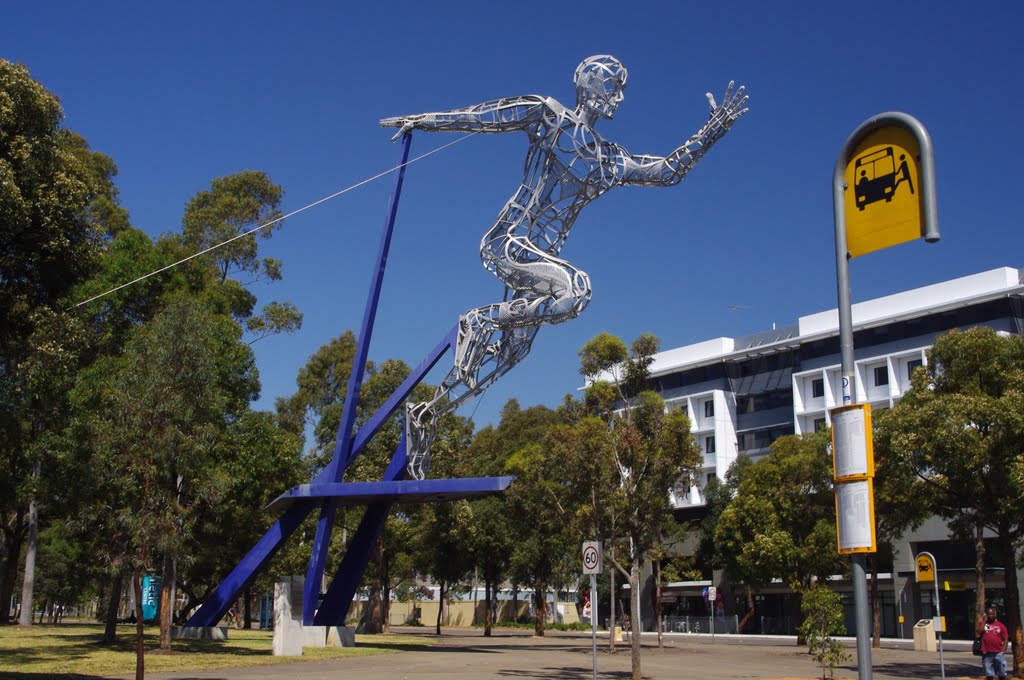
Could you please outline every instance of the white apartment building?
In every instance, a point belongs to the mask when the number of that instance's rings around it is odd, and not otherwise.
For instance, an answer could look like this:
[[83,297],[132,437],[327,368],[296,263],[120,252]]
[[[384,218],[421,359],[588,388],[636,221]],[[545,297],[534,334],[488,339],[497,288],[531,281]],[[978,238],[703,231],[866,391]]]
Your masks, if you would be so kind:
[[[772,441],[783,435],[810,432],[829,424],[829,409],[841,403],[838,315],[835,309],[799,317],[796,323],[741,338],[722,337],[658,353],[651,368],[652,387],[662,395],[669,409],[685,408],[692,421],[692,431],[704,454],[703,467],[696,480],[686,480],[670,495],[678,517],[699,516],[705,503],[703,491],[709,480],[724,473],[740,454],[757,459],[767,454]],[[1007,334],[1019,334],[1024,328],[1024,270],[1003,267],[855,304],[853,310],[857,403],[870,402],[874,410],[892,406],[909,389],[911,371],[927,362],[927,352],[938,336],[953,329],[985,325]],[[880,577],[883,596],[883,634],[908,637],[914,620],[931,615],[931,593],[919,590],[913,580],[913,555],[922,549],[935,553],[943,579],[958,584],[959,592],[943,593],[942,608],[954,637],[970,628],[968,613],[973,610],[973,550],[950,541],[947,527],[936,518],[898,544],[887,573]],[[700,610],[699,592],[684,584],[676,584],[678,613]],[[774,606],[779,617],[789,617],[785,587],[780,585]],[[990,588],[997,598],[1002,586],[1001,567],[993,565]]]

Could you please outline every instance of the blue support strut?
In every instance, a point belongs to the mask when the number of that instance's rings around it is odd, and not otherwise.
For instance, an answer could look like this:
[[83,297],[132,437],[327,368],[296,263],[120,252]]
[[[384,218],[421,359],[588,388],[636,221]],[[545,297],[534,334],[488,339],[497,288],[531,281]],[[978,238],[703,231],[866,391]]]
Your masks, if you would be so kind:
[[[291,506],[229,574],[203,605],[189,620],[186,625],[192,627],[211,627],[217,624],[245,587],[266,564],[318,503],[311,501],[300,501]],[[457,331],[457,325],[439,342],[390,397],[373,415],[352,439],[351,450],[354,456],[360,452],[450,348],[454,347]],[[326,469],[313,479],[312,483],[326,483],[330,481]]]
[[[345,554],[314,618],[315,625],[343,625],[350,605],[364,573],[375,541],[380,534],[393,503],[388,501],[371,503],[367,508],[355,535],[346,550]],[[383,476],[383,481],[396,481],[404,477],[407,458],[406,437],[404,433]]]
[[[351,437],[356,415],[360,389],[362,381],[389,251],[411,143],[411,135],[407,133],[402,138],[401,161],[387,209],[384,226],[372,279],[346,393],[333,456],[327,467],[328,482],[340,482],[353,454],[351,447]],[[328,551],[337,505],[335,499],[329,498],[323,502],[304,585],[303,624],[312,626]]]

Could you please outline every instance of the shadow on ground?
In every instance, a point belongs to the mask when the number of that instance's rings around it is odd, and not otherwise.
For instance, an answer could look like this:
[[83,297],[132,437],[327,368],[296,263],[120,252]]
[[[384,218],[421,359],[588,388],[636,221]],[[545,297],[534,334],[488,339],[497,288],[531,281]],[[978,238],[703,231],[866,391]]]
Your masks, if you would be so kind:
[[[513,669],[498,671],[497,674],[503,677],[518,678],[558,678],[562,680],[585,680],[593,677],[593,667],[547,667],[527,670]],[[604,678],[631,678],[631,671],[610,671],[602,669],[600,674]]]
[[[873,663],[873,671],[877,673],[905,678],[916,678],[932,680],[940,673],[937,662],[932,661],[927,663],[911,663],[903,662]],[[947,661],[945,665],[945,678],[961,678],[984,677],[980,664],[971,664]],[[842,669],[857,674],[857,665],[844,665]]]

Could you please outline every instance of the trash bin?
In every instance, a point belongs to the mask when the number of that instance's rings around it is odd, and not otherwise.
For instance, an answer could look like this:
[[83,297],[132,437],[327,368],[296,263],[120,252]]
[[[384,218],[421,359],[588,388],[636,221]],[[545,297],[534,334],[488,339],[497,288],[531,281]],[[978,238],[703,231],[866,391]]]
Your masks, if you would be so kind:
[[924,651],[933,652],[937,651],[936,638],[932,619],[924,619],[918,621],[913,627],[914,647],[914,651]]

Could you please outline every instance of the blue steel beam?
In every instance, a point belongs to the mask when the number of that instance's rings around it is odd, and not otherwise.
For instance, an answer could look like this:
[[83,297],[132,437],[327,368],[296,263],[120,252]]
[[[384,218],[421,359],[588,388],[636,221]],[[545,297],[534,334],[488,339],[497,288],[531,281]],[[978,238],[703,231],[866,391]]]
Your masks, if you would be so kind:
[[[339,482],[352,457],[351,440],[361,385],[372,334],[389,251],[411,143],[411,134],[405,134],[402,139],[402,150],[401,161],[389,202],[375,266],[368,296],[346,393],[341,421],[338,429],[334,453],[326,469],[329,482]],[[324,571],[336,510],[336,500],[329,497],[322,505],[304,585],[303,625],[312,625],[322,577]]]
[[[303,504],[293,505],[281,519],[274,523],[260,540],[229,574],[203,606],[188,621],[187,626],[209,627],[216,625],[244,588],[266,564],[316,505],[309,502],[302,511],[297,509]],[[358,454],[394,413],[409,394],[424,378],[446,352],[455,344],[457,325],[433,349],[399,387],[362,427],[353,439],[352,451]],[[314,478],[313,483],[326,483],[329,477],[325,470]],[[398,466],[404,471],[404,457]],[[302,512],[296,519],[293,513]],[[393,458],[392,465],[397,464]]]
[[336,498],[339,506],[356,506],[381,501],[417,503],[477,498],[502,493],[514,479],[513,476],[465,478],[345,483],[305,484],[294,487],[277,498],[267,508],[271,511],[281,511],[298,502],[331,497]]
[[317,504],[310,501],[296,503],[287,509],[281,518],[275,522],[259,541],[229,574],[202,606],[185,624],[189,627],[211,627],[216,625],[235,601],[238,595],[275,554]]
[[[341,562],[314,618],[314,625],[343,625],[347,613],[366,568],[373,546],[383,527],[392,504],[390,501],[371,503],[367,508],[355,535],[349,544]],[[407,446],[406,437],[403,431],[401,439],[382,478],[384,483],[394,483],[403,478],[405,474],[407,461]]]

